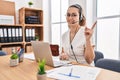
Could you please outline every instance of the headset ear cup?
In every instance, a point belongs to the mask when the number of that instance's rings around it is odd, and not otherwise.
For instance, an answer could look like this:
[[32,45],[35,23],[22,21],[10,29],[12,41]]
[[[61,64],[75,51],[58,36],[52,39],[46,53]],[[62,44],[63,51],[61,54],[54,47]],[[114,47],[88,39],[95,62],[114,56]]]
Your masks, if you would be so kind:
[[82,16],[82,13],[80,18],[81,22],[83,17]]
[[80,22],[82,21],[82,13],[79,18]]

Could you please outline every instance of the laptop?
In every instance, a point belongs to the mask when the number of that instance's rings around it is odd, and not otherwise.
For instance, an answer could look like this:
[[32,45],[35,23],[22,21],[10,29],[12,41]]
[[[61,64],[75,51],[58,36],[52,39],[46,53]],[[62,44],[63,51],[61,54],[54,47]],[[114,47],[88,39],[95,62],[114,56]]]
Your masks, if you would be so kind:
[[69,61],[65,61],[59,60],[59,56],[57,59],[55,57],[53,58],[51,50],[50,45],[48,42],[36,41],[31,41],[33,51],[35,58],[35,59],[37,62],[39,58],[40,60],[45,59],[46,61],[46,65],[52,66],[53,67],[57,67],[65,65],[69,63]]

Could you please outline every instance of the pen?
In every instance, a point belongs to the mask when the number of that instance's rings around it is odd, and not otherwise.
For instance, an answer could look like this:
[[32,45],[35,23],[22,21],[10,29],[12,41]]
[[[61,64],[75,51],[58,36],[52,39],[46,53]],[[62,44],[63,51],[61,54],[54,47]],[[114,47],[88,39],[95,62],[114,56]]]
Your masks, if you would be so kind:
[[73,68],[72,67],[69,74],[59,73],[58,74],[70,77],[79,78],[80,78],[80,76],[76,76],[72,75]]
[[71,67],[71,70],[69,74],[70,77],[72,74],[73,67],[72,69]]

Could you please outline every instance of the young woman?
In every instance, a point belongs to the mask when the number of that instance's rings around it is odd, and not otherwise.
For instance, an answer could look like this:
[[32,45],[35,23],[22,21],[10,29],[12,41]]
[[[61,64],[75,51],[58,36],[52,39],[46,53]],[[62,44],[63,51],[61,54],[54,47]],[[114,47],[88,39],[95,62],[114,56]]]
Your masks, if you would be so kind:
[[95,55],[94,52],[94,45],[92,41],[92,39],[93,29],[90,29],[85,26],[86,22],[86,19],[83,13],[83,9],[82,8],[79,4],[74,4],[76,5],[71,5],[68,9],[67,11],[66,18],[68,24],[69,30],[63,34],[62,39],[62,52],[60,56],[60,59],[66,60],[67,59],[74,62],[74,61],[78,63],[87,64],[91,64],[94,60]]

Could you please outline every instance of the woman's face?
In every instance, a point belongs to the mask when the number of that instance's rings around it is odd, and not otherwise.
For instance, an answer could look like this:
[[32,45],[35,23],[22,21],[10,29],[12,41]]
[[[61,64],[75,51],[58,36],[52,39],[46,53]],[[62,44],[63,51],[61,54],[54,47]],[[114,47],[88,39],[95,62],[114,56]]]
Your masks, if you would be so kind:
[[67,19],[68,25],[80,24],[79,23],[79,9],[78,9],[74,7],[69,7],[71,8],[68,8],[66,16],[66,21]]

